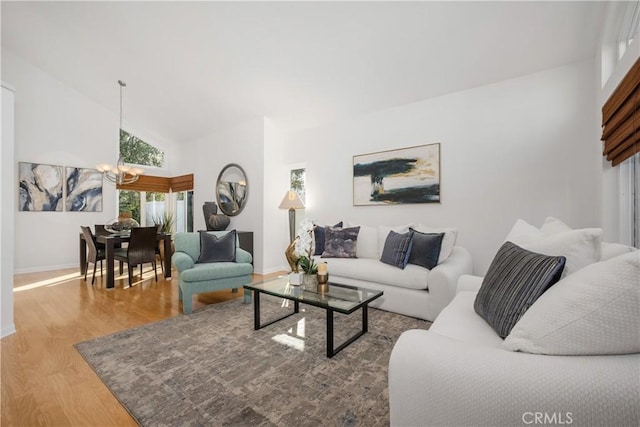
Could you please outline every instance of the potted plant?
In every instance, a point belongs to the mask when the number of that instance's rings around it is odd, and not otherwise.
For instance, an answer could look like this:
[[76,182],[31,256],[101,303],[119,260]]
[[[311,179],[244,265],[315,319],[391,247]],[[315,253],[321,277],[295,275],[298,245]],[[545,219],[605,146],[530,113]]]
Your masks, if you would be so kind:
[[316,275],[319,267],[312,256],[312,239],[313,225],[312,221],[305,219],[300,223],[300,231],[296,239],[294,252],[297,257],[298,255],[297,264],[303,272],[303,284],[308,285],[313,285],[317,284],[317,277]]
[[[154,219],[154,223],[158,228],[158,230],[162,232],[168,234],[172,234],[175,222],[175,218],[173,212],[166,210],[162,214]],[[160,256],[163,260],[165,259],[164,246],[162,243],[159,247]],[[171,254],[168,256],[172,256],[175,250],[173,239],[171,242]]]

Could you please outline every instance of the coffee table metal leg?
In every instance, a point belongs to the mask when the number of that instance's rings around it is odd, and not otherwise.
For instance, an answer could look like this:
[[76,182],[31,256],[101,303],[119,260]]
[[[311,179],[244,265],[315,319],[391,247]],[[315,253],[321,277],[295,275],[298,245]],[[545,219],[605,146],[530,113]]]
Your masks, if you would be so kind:
[[296,301],[294,301],[294,311],[282,317],[275,319],[264,324],[260,324],[260,296],[261,292],[254,290],[253,294],[254,304],[254,330],[258,330],[279,321],[291,316],[299,312],[299,303]]
[[363,335],[368,331],[368,304],[366,304],[361,307],[362,313],[362,329],[338,347],[334,349],[334,339],[333,316],[333,310],[327,309],[327,318],[326,322],[327,330],[327,357],[331,358]]

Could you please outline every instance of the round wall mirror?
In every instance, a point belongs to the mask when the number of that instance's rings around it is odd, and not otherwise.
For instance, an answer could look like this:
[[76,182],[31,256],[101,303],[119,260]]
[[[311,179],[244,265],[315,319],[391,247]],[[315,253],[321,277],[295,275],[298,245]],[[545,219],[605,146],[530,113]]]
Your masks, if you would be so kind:
[[218,177],[216,188],[216,195],[218,206],[223,213],[229,216],[236,216],[241,212],[246,204],[248,196],[248,184],[246,174],[242,168],[236,164],[228,164],[223,168]]

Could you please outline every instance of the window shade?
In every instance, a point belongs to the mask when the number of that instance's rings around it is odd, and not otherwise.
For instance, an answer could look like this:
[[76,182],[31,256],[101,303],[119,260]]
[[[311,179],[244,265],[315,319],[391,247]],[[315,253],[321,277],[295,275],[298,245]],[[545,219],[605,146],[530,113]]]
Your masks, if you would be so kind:
[[604,143],[603,155],[612,162],[612,166],[616,166],[636,153],[640,152],[640,58],[639,58],[606,102],[602,108],[602,124],[603,128],[602,139]]
[[167,177],[162,177],[147,175],[141,175],[138,180],[130,184],[120,185],[116,185],[117,189],[122,190],[139,191],[154,192],[169,193],[170,191],[175,192],[188,191],[193,189],[194,183],[193,174],[190,174],[171,178]]

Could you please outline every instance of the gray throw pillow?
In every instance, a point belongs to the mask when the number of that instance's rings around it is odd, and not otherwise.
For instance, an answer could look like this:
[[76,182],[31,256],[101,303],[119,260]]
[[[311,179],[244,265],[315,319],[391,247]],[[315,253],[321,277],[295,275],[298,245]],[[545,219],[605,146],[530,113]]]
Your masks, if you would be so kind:
[[200,231],[200,255],[196,263],[230,262],[235,262],[236,252],[236,230],[232,230],[224,235],[219,237],[211,233],[204,231]]
[[[319,226],[315,226],[313,231],[314,235],[315,246],[314,255],[321,255],[324,251],[325,247],[326,231],[326,227]],[[333,226],[335,228],[343,228],[343,222],[341,221]]]
[[507,240],[499,249],[489,268],[474,302],[474,310],[491,325],[501,338],[505,338],[514,326],[529,308],[545,291],[559,280],[566,262],[566,258],[562,256],[548,256],[528,251]]
[[410,228],[410,230],[414,232],[413,236],[412,245],[409,258],[408,263],[421,266],[430,270],[438,264],[438,261],[441,250],[442,243],[445,233],[423,233]]
[[326,227],[325,230],[325,248],[321,256],[323,258],[327,258],[331,257],[336,258],[357,258],[356,253],[357,239],[360,228],[359,226],[355,227],[346,228]]
[[406,233],[400,234],[391,230],[386,238],[384,248],[380,260],[382,262],[403,269],[405,268],[409,260],[409,256],[412,251],[412,247],[414,232],[410,231]]

